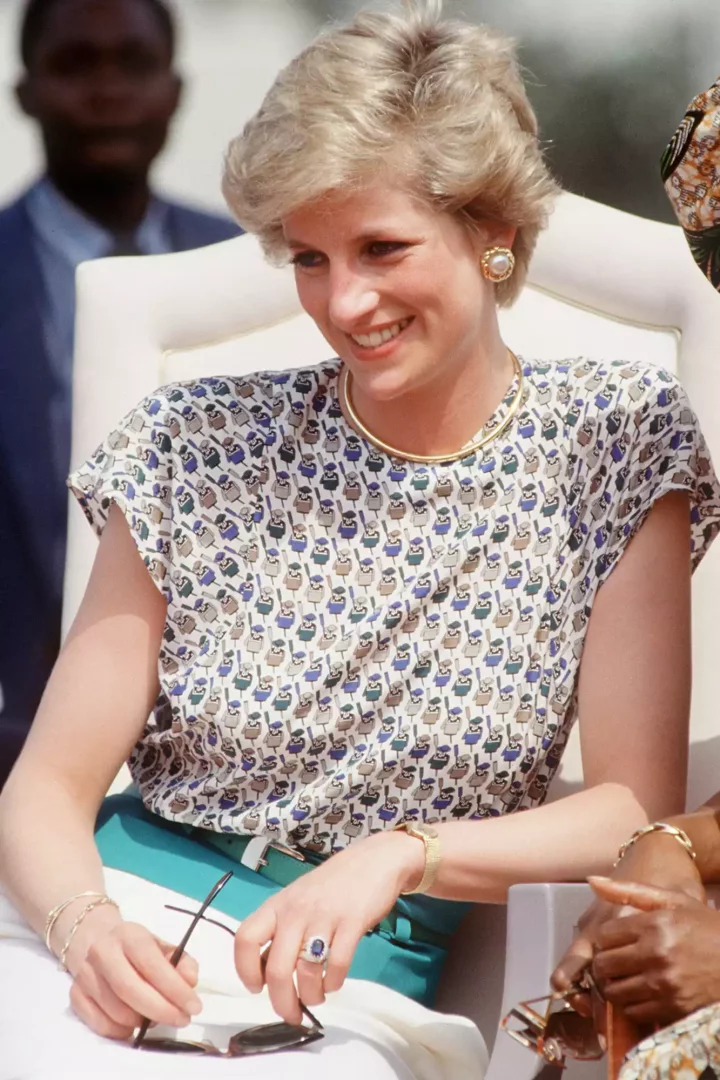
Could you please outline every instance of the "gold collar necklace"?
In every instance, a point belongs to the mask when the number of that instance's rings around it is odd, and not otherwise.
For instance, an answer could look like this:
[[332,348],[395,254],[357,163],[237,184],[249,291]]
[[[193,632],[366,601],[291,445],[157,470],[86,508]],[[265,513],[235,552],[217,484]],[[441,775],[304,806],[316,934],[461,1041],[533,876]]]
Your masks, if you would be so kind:
[[445,454],[420,455],[400,450],[387,444],[368,430],[355,411],[351,395],[351,374],[347,366],[343,365],[339,381],[339,391],[344,409],[354,428],[369,442],[389,456],[419,463],[430,464],[437,464],[454,461],[476,452],[498,437],[506,430],[523,400],[524,381],[521,363],[512,351],[508,350],[512,359],[517,386],[515,393],[506,413],[501,422],[491,430],[482,434],[456,451]]

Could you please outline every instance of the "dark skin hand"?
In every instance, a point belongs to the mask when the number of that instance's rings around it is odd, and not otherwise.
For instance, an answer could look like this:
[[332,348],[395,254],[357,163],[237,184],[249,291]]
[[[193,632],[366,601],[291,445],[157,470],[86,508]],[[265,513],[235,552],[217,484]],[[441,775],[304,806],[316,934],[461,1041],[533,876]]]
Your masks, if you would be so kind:
[[[696,865],[673,836],[661,833],[644,837],[639,843],[632,846],[614,871],[612,881],[620,884],[640,882],[691,898],[704,909],[705,892]],[[622,900],[611,900],[607,890],[601,895],[596,888],[596,899],[579,920],[575,938],[553,973],[552,982],[554,989],[564,991],[577,981],[591,962],[598,947],[598,937],[606,923],[617,921],[619,912],[618,903],[623,904]],[[583,1015],[592,1015],[592,1007],[588,995],[579,995],[571,999],[572,1006]]]
[[599,928],[595,936],[596,952],[592,965],[592,974],[601,993],[610,1003],[621,1008],[628,1018],[636,1023],[664,1026],[720,999],[720,914],[685,892],[591,877],[590,883],[598,897],[612,904],[632,907],[636,913],[608,920]]

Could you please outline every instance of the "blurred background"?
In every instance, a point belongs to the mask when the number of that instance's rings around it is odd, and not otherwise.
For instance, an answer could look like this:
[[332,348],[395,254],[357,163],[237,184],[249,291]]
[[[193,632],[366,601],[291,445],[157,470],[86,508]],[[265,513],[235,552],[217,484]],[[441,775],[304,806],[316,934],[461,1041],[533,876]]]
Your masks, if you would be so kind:
[[[715,0],[525,0],[446,0],[446,13],[493,25],[516,36],[552,165],[561,180],[570,190],[648,217],[672,220],[658,177],[658,158],[693,95],[711,84],[720,71],[720,8]],[[168,148],[155,170],[156,181],[165,193],[220,210],[219,178],[224,145],[258,106],[276,71],[329,19],[345,17],[362,6],[387,7],[393,0],[365,5],[356,0],[174,0],[181,29],[180,66],[186,78],[186,96]],[[40,159],[35,133],[15,108],[11,92],[18,69],[15,44],[19,0],[0,0],[0,205],[10,199],[38,171]]]

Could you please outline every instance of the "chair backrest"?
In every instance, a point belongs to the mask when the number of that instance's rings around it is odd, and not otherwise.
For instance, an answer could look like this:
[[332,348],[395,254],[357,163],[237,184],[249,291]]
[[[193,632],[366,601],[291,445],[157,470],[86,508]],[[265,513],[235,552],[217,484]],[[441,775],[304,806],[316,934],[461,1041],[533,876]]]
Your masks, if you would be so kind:
[[[298,304],[291,271],[267,266],[253,237],[246,236],[198,251],[139,259],[108,259],[82,265],[79,270],[74,385],[73,463],[80,464],[113,426],[141,398],[167,382],[203,375],[231,374],[306,365],[330,358],[330,348]],[[720,299],[694,266],[679,228],[644,220],[566,193],[538,245],[527,285],[515,306],[501,315],[504,338],[516,352],[529,358],[556,359],[581,356],[653,361],[679,375],[700,418],[716,462],[720,462]],[[695,802],[720,786],[720,738],[714,739],[716,613],[720,596],[720,544],[716,544],[698,573],[694,593],[694,697],[690,802]],[[65,626],[69,625],[87,580],[96,544],[78,509],[71,507],[65,589]],[[557,791],[579,783],[582,776],[576,739],[566,755]]]

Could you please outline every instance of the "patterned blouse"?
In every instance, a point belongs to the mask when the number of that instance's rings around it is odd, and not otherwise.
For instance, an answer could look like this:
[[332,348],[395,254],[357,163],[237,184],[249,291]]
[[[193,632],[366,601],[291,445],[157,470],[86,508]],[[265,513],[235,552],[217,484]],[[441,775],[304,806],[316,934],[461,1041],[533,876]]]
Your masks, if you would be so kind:
[[720,78],[710,89],[698,95],[690,104],[682,122],[666,150],[661,165],[663,182],[696,261],[713,286],[720,290]]
[[628,1054],[617,1080],[720,1080],[720,1005],[714,1004],[699,1010],[646,1038]]
[[[263,834],[325,853],[401,820],[479,819],[535,806],[543,802],[575,717],[579,663],[595,595],[656,500],[673,489],[688,491],[692,501],[692,561],[697,565],[719,527],[720,491],[698,423],[676,379],[648,364],[575,360],[559,363],[524,362],[523,403],[499,438],[479,452],[442,466],[419,465],[386,456],[356,434],[343,417],[336,397],[339,362],[301,370],[185,382],[158,390],[131,413],[69,482],[98,534],[113,501],[122,509],[149,572],[169,603],[159,663],[160,693],[153,717],[131,757],[130,768],[147,807],[166,818],[211,829]],[[485,429],[501,424],[517,387],[516,381]]]

